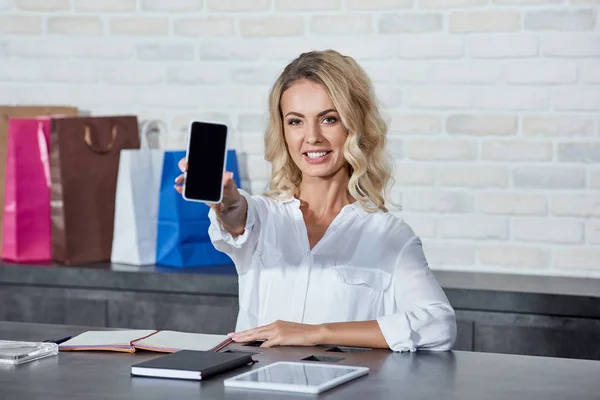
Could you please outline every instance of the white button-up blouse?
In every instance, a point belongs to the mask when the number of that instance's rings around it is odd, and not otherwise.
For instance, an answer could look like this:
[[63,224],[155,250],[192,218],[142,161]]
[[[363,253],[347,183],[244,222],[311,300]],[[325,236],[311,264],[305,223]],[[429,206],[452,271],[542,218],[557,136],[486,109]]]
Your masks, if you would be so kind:
[[212,209],[209,214],[211,222],[209,234],[215,248],[229,255],[234,262],[239,276],[239,311],[236,332],[282,320],[310,324],[338,322],[376,320],[390,348],[395,351],[414,351],[418,348],[432,350],[450,350],[456,339],[456,323],[454,310],[429,268],[419,238],[403,220],[389,213],[381,212],[369,213],[357,202],[345,206],[331,224],[322,238],[311,251],[299,200],[294,198],[280,201],[258,195],[252,196],[240,189],[248,204],[247,220],[244,233],[234,238],[223,228]]

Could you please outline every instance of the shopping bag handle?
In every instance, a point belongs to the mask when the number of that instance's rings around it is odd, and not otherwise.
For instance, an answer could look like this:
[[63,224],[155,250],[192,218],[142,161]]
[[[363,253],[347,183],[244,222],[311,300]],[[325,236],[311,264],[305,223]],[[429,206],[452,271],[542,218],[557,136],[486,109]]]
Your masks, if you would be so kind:
[[112,137],[110,143],[104,148],[99,148],[92,143],[91,136],[91,128],[88,124],[84,125],[85,129],[84,134],[84,140],[88,146],[95,152],[101,154],[105,154],[109,152],[113,149],[116,137],[117,137],[117,126],[115,125],[112,126]]
[[[145,149],[162,148],[164,144],[160,143],[162,138],[164,141],[164,136],[167,131],[167,127],[165,123],[161,120],[144,120],[141,124],[140,135],[140,139],[141,149]],[[158,131],[158,146],[151,146],[148,137],[154,131]]]

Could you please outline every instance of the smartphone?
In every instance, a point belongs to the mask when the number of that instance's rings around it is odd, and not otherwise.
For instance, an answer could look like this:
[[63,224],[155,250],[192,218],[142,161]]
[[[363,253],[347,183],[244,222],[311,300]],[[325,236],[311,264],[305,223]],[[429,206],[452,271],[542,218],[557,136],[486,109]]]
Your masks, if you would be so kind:
[[222,181],[226,166],[228,126],[222,123],[203,121],[191,121],[189,127],[188,143],[186,155],[188,166],[183,186],[183,199],[190,201],[195,201],[207,203],[218,203],[222,202],[223,190]]

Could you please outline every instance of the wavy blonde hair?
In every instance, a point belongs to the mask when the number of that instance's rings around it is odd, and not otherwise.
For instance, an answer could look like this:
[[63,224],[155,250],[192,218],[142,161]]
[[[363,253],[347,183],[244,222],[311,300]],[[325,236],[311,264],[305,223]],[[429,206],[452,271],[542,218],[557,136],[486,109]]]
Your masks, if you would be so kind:
[[380,114],[372,84],[366,73],[352,57],[345,56],[333,50],[305,52],[287,65],[272,87],[269,96],[269,119],[265,137],[265,159],[271,163],[272,172],[267,196],[280,200],[287,199],[297,194],[302,178],[301,172],[290,156],[284,136],[283,119],[280,102],[283,92],[299,80],[309,80],[324,86],[334,105],[348,134],[343,149],[343,155],[349,166],[348,193],[368,210],[373,212],[379,210],[388,211],[385,204],[391,179],[391,164],[386,153],[386,139],[387,125]]

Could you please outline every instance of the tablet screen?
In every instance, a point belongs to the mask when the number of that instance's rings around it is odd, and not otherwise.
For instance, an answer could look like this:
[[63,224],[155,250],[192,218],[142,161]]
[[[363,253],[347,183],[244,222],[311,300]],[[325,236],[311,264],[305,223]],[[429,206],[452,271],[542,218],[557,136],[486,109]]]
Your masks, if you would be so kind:
[[237,381],[270,383],[295,385],[304,386],[317,386],[348,374],[356,372],[357,368],[347,368],[340,366],[333,367],[298,363],[277,363],[265,367],[248,374],[235,378]]

